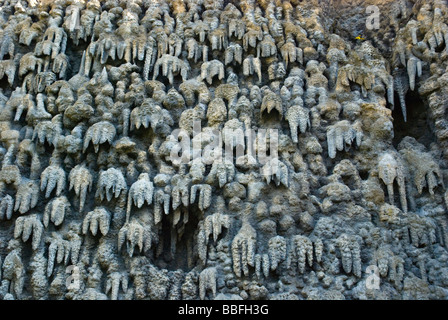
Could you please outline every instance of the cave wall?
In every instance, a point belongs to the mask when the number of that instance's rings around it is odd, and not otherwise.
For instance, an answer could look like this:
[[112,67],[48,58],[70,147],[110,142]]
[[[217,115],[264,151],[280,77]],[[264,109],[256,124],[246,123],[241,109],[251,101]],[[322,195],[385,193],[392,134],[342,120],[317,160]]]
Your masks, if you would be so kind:
[[[0,298],[5,299],[348,299],[446,299],[448,286],[447,163],[446,67],[448,46],[447,3],[437,0],[407,1],[258,0],[232,1],[191,0],[27,1],[1,1],[0,24]],[[190,148],[210,146],[217,139],[224,141],[213,153],[242,150],[244,155],[212,160],[190,154],[185,161],[177,161],[181,139]],[[379,28],[367,28],[367,6],[378,8]]]

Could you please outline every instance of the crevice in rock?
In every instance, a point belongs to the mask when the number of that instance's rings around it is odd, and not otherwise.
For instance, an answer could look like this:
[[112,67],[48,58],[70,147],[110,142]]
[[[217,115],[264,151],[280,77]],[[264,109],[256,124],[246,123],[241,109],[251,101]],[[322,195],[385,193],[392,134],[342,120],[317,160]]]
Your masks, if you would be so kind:
[[407,115],[407,122],[404,121],[402,112],[399,106],[399,100],[396,94],[395,97],[395,108],[392,113],[394,129],[393,144],[396,148],[404,137],[409,136],[413,137],[420,143],[428,147],[429,147],[430,143],[435,141],[435,136],[430,124],[427,105],[416,92],[409,91],[405,96]]

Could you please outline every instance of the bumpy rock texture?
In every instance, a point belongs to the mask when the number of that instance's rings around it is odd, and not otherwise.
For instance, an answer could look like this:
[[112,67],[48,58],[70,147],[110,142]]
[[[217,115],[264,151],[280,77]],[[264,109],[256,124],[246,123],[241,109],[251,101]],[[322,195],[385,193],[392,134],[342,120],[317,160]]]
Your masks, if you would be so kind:
[[[297,1],[265,0],[222,1],[198,0],[17,1],[2,0],[0,15],[0,299],[446,299],[448,295],[448,195],[444,188],[448,177],[448,7],[444,0]],[[169,156],[175,142],[172,131],[181,128],[192,134],[194,120],[201,122],[203,140],[214,129],[278,129],[278,157],[265,164],[244,162],[203,163],[200,159],[178,165]],[[379,29],[368,29],[368,5],[378,6]],[[273,165],[279,170],[271,176],[269,171]]]

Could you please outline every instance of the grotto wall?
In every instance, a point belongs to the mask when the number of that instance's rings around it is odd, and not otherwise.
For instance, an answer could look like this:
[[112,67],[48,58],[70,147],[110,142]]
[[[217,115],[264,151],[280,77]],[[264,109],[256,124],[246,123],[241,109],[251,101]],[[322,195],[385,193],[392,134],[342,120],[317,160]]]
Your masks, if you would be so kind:
[[[445,190],[448,171],[448,72],[448,7],[444,0],[297,1],[265,0],[132,0],[82,1],[2,0],[0,10],[0,299],[185,299],[446,299],[448,295],[448,194]],[[212,148],[212,159],[183,152],[185,148],[205,151],[218,137],[223,143]],[[377,10],[378,27],[370,28],[368,6]],[[217,158],[229,150],[236,153],[225,159]]]

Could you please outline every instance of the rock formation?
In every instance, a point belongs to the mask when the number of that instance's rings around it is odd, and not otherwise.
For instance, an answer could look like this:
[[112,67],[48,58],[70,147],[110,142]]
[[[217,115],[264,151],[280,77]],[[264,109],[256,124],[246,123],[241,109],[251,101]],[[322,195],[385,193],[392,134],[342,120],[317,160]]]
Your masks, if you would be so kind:
[[[448,6],[443,0],[316,0],[308,1],[288,0],[104,0],[2,0],[0,16],[0,299],[274,299],[448,299],[448,193],[445,188],[448,176]],[[379,16],[372,16],[367,7],[376,8]]]

